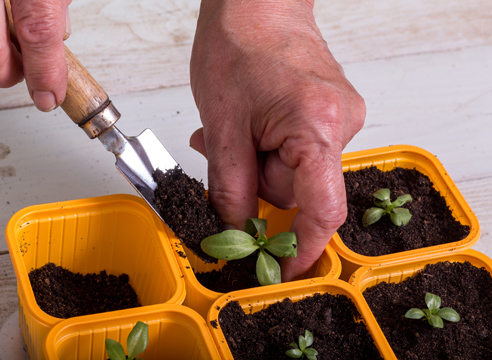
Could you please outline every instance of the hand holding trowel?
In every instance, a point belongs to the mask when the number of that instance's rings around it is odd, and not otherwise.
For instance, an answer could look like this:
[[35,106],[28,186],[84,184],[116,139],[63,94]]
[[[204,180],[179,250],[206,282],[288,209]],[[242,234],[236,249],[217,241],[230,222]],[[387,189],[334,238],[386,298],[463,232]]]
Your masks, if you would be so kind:
[[[68,71],[68,81],[65,101],[60,105],[65,112],[91,139],[98,138],[107,150],[113,153],[116,157],[116,167],[162,220],[166,222],[163,218],[159,208],[154,200],[154,194],[157,184],[154,178],[154,173],[158,169],[164,172],[180,167],[150,129],[146,129],[138,136],[125,136],[115,125],[116,121],[120,118],[120,114],[112,103],[104,90],[65,45],[65,52]],[[9,20],[9,27],[12,38],[16,38],[12,19],[10,1],[5,0],[6,7]],[[199,256],[205,260],[210,261],[209,257],[201,251],[200,247],[188,246]],[[188,245],[185,239],[181,239]]]

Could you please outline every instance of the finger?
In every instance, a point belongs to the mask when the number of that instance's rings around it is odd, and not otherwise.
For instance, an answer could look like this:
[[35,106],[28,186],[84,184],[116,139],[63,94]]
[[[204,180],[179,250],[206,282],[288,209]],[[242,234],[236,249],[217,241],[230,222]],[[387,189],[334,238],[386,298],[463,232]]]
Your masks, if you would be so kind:
[[277,150],[265,153],[259,157],[259,183],[258,196],[277,207],[283,209],[290,209],[296,206],[293,189],[294,170],[285,164],[280,157]]
[[209,193],[211,202],[226,227],[234,227],[240,229],[244,229],[247,218],[256,217],[258,212],[257,191],[258,187],[256,150],[250,137],[243,135],[247,132],[241,132],[240,128],[230,124],[222,126],[212,127],[204,128],[204,136],[208,161],[208,171]]
[[20,55],[13,44],[11,43],[9,33],[7,15],[5,7],[1,3],[0,8],[0,84],[0,88],[7,88],[15,85],[23,80],[22,64]]
[[305,159],[301,161],[296,169],[294,177],[294,191],[299,210],[293,222],[292,229],[296,234],[298,239],[298,254],[296,258],[284,258],[282,264],[282,281],[288,281],[301,275],[307,271],[321,255],[333,235],[344,221],[346,216],[346,204],[345,189],[340,157],[335,154],[333,156],[323,157],[316,160]]
[[66,12],[64,2],[55,0],[12,0],[12,11],[15,29],[22,53],[24,73],[29,92],[37,108],[42,111],[48,111],[52,110],[61,104],[65,97],[67,81],[67,70],[63,40],[65,25]]
[[191,135],[190,140],[190,147],[191,147],[195,150],[200,153],[206,158],[207,158],[207,154],[205,144],[203,132],[203,128],[199,128]]

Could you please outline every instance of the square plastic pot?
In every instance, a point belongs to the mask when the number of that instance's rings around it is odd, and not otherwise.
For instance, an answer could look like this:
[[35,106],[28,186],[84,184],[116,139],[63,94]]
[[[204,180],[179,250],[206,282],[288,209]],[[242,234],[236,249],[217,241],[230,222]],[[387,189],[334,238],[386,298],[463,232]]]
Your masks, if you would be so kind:
[[[170,241],[182,272],[185,278],[187,295],[184,304],[195,310],[205,318],[212,303],[223,294],[209,289],[200,284],[194,273],[207,272],[214,270],[219,270],[227,263],[220,259],[217,264],[205,263],[184,246],[171,230],[167,228]],[[266,202],[260,199],[259,204],[259,218],[267,219],[267,237],[271,236],[280,232],[289,231],[294,218],[299,209],[281,210]],[[327,277],[339,278],[341,270],[340,260],[334,249],[329,244],[318,261],[313,266],[304,276],[304,278]],[[279,285],[269,285],[268,288],[272,287],[274,288]]]
[[470,232],[467,237],[459,241],[418,249],[379,256],[367,256],[356,253],[346,246],[337,232],[330,242],[340,257],[342,268],[341,279],[348,281],[351,274],[361,266],[367,266],[371,267],[408,262],[415,260],[429,259],[465,250],[473,246],[479,240],[480,230],[478,220],[451,178],[443,166],[435,156],[423,149],[417,147],[405,145],[392,146],[348,153],[342,155],[342,164],[344,172],[351,170],[355,171],[369,167],[374,166],[383,171],[389,171],[397,167],[415,169],[428,176],[437,191],[443,196],[455,219],[470,227]]
[[83,273],[98,273],[104,269],[109,274],[118,275],[124,273],[129,274],[130,284],[134,289],[143,308],[129,309],[118,312],[123,315],[136,313],[148,306],[166,303],[181,304],[185,297],[185,285],[178,264],[167,239],[163,224],[142,199],[128,195],[113,195],[101,197],[39,205],[28,207],[16,213],[7,224],[6,238],[17,280],[19,305],[19,320],[22,333],[32,359],[44,359],[43,344],[49,330],[63,320],[49,315],[40,309],[36,302],[28,276],[29,272],[50,262],[74,272]]
[[[342,280],[331,278],[319,278],[308,280],[302,280],[291,283],[278,285],[276,288],[270,287],[265,287],[258,289],[250,289],[232,292],[222,296],[215,301],[208,314],[207,321],[209,327],[213,338],[223,360],[233,360],[233,357],[220,326],[218,319],[220,310],[230,301],[238,301],[240,305],[246,314],[254,313],[264,309],[270,305],[289,298],[294,302],[302,300],[317,293],[323,294],[327,293],[335,295],[339,294],[344,295],[351,299],[362,316],[364,322],[377,348],[384,359],[388,359],[393,353],[388,343],[361,293],[352,286]],[[215,327],[211,325],[212,320],[218,325]]]
[[[417,260],[411,262],[393,265],[382,266],[373,268],[364,266],[355,271],[350,280],[350,284],[362,293],[367,289],[383,282],[390,283],[400,283],[409,278],[414,276],[429,264],[434,264],[445,261],[456,262],[468,262],[476,267],[485,269],[492,274],[492,260],[485,255],[475,250],[469,249],[459,253],[451,254],[436,258]],[[384,359],[397,359],[393,352],[392,356]]]
[[93,315],[65,320],[57,324],[48,334],[44,347],[46,358],[50,360],[108,360],[104,341],[109,338],[120,342],[127,353],[126,342],[128,335],[137,321],[145,322],[149,327],[149,342],[145,351],[137,357],[147,360],[158,360],[162,359],[171,360],[215,360],[220,359],[217,349],[205,321],[199,314],[188,308],[181,305],[165,304],[158,309],[149,307],[133,314],[122,314],[118,312]]

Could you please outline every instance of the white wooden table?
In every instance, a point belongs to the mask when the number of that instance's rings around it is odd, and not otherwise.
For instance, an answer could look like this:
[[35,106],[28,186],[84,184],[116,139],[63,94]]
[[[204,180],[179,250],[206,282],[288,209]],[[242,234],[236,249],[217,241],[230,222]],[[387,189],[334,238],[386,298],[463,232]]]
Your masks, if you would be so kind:
[[[492,257],[492,5],[489,0],[374,1],[350,0],[336,2],[317,0],[315,11],[318,23],[334,55],[344,67],[347,76],[365,99],[368,109],[365,127],[346,148],[346,152],[395,144],[407,144],[419,146],[433,153],[440,159],[478,217],[482,231],[481,239],[474,248]],[[201,124],[189,87],[188,64],[200,0],[144,0],[137,2],[125,0],[73,0],[70,10],[73,34],[67,44],[105,89],[123,116],[117,125],[126,135],[136,135],[147,127],[153,130],[189,175],[206,182],[206,161],[188,146],[189,135]],[[0,89],[0,227],[3,233],[10,217],[17,211],[29,205],[119,193],[135,193],[114,167],[114,156],[106,151],[97,140],[92,141],[69,120],[60,109],[45,115],[33,108],[23,82],[12,89]],[[0,248],[0,359],[27,359],[18,327],[16,281],[5,241],[1,240]]]

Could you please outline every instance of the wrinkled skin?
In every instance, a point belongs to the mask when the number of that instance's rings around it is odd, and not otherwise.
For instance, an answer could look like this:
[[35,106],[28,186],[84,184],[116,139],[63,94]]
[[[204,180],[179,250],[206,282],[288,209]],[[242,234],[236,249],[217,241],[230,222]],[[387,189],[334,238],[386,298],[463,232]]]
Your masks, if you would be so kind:
[[[283,281],[290,280],[304,273],[319,257],[332,235],[343,222],[346,215],[346,203],[340,158],[342,150],[363,125],[366,108],[362,99],[345,77],[342,69],[332,56],[315,23],[312,0],[203,0],[194,43],[191,64],[191,85],[203,125],[190,139],[190,145],[208,158],[210,198],[223,221],[232,227],[243,228],[246,218],[257,216],[257,196],[261,197],[281,208],[300,207],[292,227],[298,238],[298,257],[286,259],[282,265]],[[50,111],[62,103],[66,93],[67,71],[63,47],[63,36],[69,34],[68,0],[11,0],[13,16],[22,56],[9,39],[5,9],[0,5],[0,88],[10,87],[25,79],[30,94],[36,106],[43,111]]]
[[67,70],[64,51],[63,38],[68,36],[70,32],[70,23],[68,15],[68,6],[72,0],[11,0],[13,18],[21,54],[11,40],[8,32],[6,10],[4,6],[0,6],[0,88],[10,87],[20,82],[25,78],[29,93],[38,109],[44,111],[52,110],[61,104],[65,97],[67,82]]
[[341,161],[342,150],[363,125],[365,114],[365,103],[345,77],[342,69],[331,54],[316,25],[313,13],[313,2],[297,0],[265,0],[231,1],[203,0],[197,27],[191,62],[191,85],[203,126],[193,134],[190,140],[190,145],[208,158],[208,178],[210,199],[222,220],[231,227],[243,228],[247,218],[257,216],[257,200],[258,196],[281,208],[300,207],[292,226],[298,237],[298,257],[283,259],[282,268],[283,282],[301,276],[318,259],[332,236],[346,218],[346,200]]

